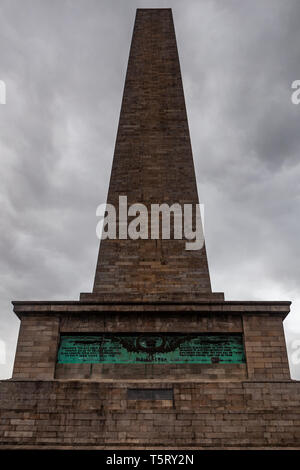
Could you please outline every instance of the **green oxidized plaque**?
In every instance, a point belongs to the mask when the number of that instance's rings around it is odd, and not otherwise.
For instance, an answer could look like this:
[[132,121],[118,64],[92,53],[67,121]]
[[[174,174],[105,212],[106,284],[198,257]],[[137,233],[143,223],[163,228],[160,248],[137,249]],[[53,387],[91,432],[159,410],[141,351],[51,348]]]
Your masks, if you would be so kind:
[[58,363],[116,363],[120,364],[145,363],[161,364],[182,363],[200,363],[204,364],[217,363],[245,363],[245,357],[243,343],[243,338],[241,334],[159,334],[112,334],[106,333],[94,335],[62,335],[58,353]]

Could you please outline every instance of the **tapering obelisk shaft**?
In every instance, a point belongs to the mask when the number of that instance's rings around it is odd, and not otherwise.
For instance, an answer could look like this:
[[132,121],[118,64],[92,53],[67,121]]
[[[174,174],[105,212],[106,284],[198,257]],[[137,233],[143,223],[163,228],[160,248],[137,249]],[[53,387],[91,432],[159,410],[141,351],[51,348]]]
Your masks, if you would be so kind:
[[[198,201],[197,189],[176,41],[171,9],[139,9],[136,16],[125,84],[107,202],[118,207],[119,195],[127,196],[129,205],[135,203],[144,203],[150,211],[150,204],[175,203],[195,205]],[[141,294],[186,293],[211,294],[211,288],[205,247],[197,251],[186,251],[185,240],[117,240],[103,240],[101,244],[95,278],[94,293]]]

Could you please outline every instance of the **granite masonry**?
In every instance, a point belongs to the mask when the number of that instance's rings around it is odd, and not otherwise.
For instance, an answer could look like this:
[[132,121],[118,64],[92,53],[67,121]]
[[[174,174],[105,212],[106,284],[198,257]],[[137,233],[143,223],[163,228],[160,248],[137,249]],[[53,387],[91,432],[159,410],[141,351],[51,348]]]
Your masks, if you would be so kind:
[[[300,384],[290,379],[282,321],[289,312],[290,301],[224,301],[224,293],[212,293],[205,247],[195,251],[185,251],[185,240],[107,240],[101,241],[93,293],[81,293],[79,301],[13,301],[14,310],[21,323],[12,379],[0,381],[0,448],[63,449],[71,448],[96,449],[300,449]],[[117,206],[119,195],[127,195],[129,205],[138,201],[149,207],[152,203],[199,203],[172,14],[171,9],[138,9],[136,16],[125,84],[108,197],[108,202]],[[243,339],[245,361],[226,363],[215,359],[208,363],[174,363],[134,362],[129,364],[85,361],[66,363],[57,361],[62,335],[93,335],[105,334],[152,334],[160,338],[165,334],[238,335]]]

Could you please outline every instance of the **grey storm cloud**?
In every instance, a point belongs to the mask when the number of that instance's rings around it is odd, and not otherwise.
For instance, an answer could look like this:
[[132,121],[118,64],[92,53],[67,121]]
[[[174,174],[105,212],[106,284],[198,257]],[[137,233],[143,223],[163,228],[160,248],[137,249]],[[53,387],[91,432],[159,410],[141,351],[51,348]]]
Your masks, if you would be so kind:
[[[300,77],[300,4],[298,0],[253,0],[246,2],[230,0],[171,0],[167,2],[108,0],[0,0],[0,79],[6,82],[8,103],[0,106],[0,198],[1,208],[0,229],[0,339],[7,344],[7,363],[0,366],[0,376],[10,377],[19,324],[10,305],[10,300],[77,299],[80,292],[91,291],[99,242],[95,233],[97,204],[105,203],[135,12],[137,7],[172,7],[179,51],[200,198],[205,206],[205,231],[213,290],[225,292],[227,299],[293,300],[293,309],[284,324],[289,351],[300,334],[300,269],[299,265],[300,143],[299,123],[300,107],[291,103],[291,83]],[[300,366],[290,363],[293,377],[300,378]]]

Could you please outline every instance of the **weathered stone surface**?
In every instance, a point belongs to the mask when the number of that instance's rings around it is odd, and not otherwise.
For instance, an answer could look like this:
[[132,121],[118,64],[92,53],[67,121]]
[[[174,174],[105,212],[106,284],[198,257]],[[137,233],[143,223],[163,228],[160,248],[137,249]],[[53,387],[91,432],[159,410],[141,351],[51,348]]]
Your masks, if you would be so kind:
[[[119,195],[127,196],[128,204],[143,203],[150,212],[150,204],[175,203],[195,205],[198,201],[197,189],[182,83],[176,42],[171,9],[142,9],[137,11],[126,77],[113,163],[107,202],[117,207]],[[154,240],[150,238],[143,240],[102,240],[100,250],[93,291],[95,294],[108,292],[123,295],[137,293],[211,293],[211,289],[205,248],[194,251],[185,251],[185,240]]]
[[[14,312],[22,319],[12,380],[0,382],[0,448],[30,447],[39,448],[188,448],[300,448],[300,384],[290,380],[282,322],[289,311],[290,302],[224,301],[224,294],[211,292],[205,248],[198,252],[187,252],[180,240],[102,241],[98,262],[93,293],[82,293],[79,301],[14,302]],[[119,195],[128,195],[128,203],[141,202],[145,204],[168,202],[197,203],[198,199],[172,16],[170,9],[138,10],[130,55],[108,198],[108,202],[116,203]],[[57,353],[61,333],[98,333],[104,332],[189,333],[243,333],[247,364],[57,364]],[[160,391],[168,388],[171,399],[146,399],[146,393],[128,393],[128,389],[150,389],[160,390],[157,396],[166,396]]]
[[44,379],[52,379],[54,375],[59,337],[59,317],[44,315],[42,319],[33,315],[22,318],[20,327],[14,366],[13,376],[16,378],[26,378],[31,379],[35,378]]
[[[65,311],[57,312],[51,315],[39,313],[21,315],[21,325],[13,375],[13,379],[46,379],[63,378],[103,380],[124,378],[129,379],[162,379],[167,380],[180,379],[201,381],[206,380],[233,380],[247,378],[257,380],[284,380],[290,377],[282,322],[283,314],[265,313],[255,314],[245,313],[242,307],[240,312],[215,314],[210,311],[202,312],[185,312],[183,316],[178,312],[122,312],[117,312],[117,305],[114,313],[101,311],[82,314]],[[151,366],[128,366],[112,364],[98,365],[56,365],[57,352],[61,333],[98,333],[96,332],[117,333],[123,332],[152,333],[170,332],[203,333],[243,333],[247,365],[239,368],[236,364],[212,364],[208,367],[196,364],[159,365]]]
[[[41,382],[6,381],[1,383],[0,392],[1,407],[0,424],[0,447],[33,446],[39,447],[124,448],[249,448],[300,448],[300,384],[287,381],[271,382],[249,382],[245,381],[224,383],[159,383],[155,384],[127,383],[111,384],[97,383],[47,381]],[[173,388],[174,400],[128,400],[127,392],[128,388],[150,388],[158,389]]]

